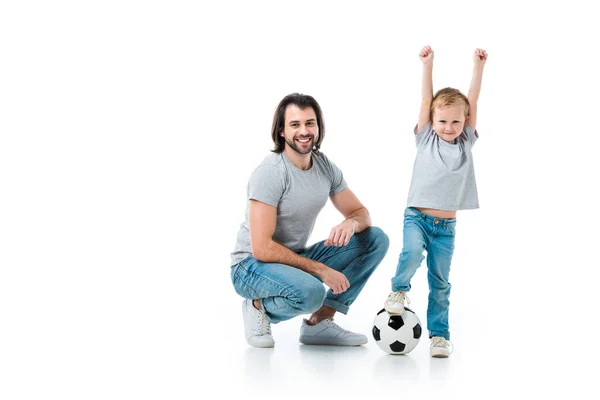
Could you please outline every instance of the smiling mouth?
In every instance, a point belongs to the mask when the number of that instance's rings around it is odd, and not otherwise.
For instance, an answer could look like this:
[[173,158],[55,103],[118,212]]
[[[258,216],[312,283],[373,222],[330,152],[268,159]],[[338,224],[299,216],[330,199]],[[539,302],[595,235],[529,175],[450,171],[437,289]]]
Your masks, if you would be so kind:
[[297,141],[304,144],[308,143],[313,140],[311,139],[313,138],[305,138],[303,139],[296,139],[296,141]]

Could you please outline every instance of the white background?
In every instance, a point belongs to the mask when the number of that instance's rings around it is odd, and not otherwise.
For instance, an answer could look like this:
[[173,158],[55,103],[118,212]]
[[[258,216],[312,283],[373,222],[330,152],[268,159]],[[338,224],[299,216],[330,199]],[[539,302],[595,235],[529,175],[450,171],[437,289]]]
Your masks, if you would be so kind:
[[[598,95],[597,20],[586,2],[391,2],[293,1],[214,2],[152,1],[54,2],[6,1],[0,7],[0,397],[4,399],[209,398],[207,393],[226,398],[342,398],[463,397],[492,398],[556,394],[580,398],[591,396],[597,369],[598,255]],[[303,347],[297,341],[300,317],[274,326],[275,349],[252,349],[244,342],[240,303],[229,279],[229,256],[244,214],[246,182],[254,167],[269,153],[271,117],[280,99],[293,91],[313,95],[322,106],[327,131],[322,150],[342,169],[348,183],[391,239],[390,251],[347,315],[336,318],[343,327],[367,333],[389,290],[402,242],[402,219],[414,156],[413,128],[419,109],[421,65],[417,55],[424,44],[434,48],[434,90],[450,85],[467,92],[475,47],[489,51],[479,105],[479,140],[474,151],[481,209],[461,212],[452,274],[451,323],[455,352],[448,360],[431,360],[425,337],[410,356],[386,356],[371,340],[366,346],[350,349]],[[427,287],[424,267],[413,278],[412,305],[425,323]],[[310,243],[323,239],[342,218],[329,203],[319,217]]]

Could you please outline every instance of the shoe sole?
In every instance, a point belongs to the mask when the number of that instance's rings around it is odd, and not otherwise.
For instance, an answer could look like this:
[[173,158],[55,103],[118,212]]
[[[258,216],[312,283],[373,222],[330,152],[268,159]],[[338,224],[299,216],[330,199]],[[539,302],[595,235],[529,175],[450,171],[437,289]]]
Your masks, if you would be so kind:
[[360,340],[344,342],[340,342],[339,340],[333,339],[316,338],[311,336],[300,336],[300,343],[307,345],[318,345],[341,346],[358,346],[366,344],[369,340]]
[[441,353],[430,353],[431,357],[436,358],[448,358],[449,356],[449,354]]
[[397,309],[391,310],[387,308],[384,307],[387,313],[388,312],[390,314],[399,315],[404,313],[405,309]]
[[254,347],[259,348],[273,348],[274,346],[274,342],[272,343],[253,343],[249,340],[247,339],[248,344]]

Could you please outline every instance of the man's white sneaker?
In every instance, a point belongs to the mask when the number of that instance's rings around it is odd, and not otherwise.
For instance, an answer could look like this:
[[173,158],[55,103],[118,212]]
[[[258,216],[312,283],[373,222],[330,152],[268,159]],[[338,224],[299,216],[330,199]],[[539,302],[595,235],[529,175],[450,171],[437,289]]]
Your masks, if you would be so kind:
[[407,296],[405,291],[397,291],[395,292],[391,292],[386,301],[384,307],[387,312],[391,314],[402,314],[405,309],[405,302],[410,305],[410,301]]
[[431,357],[440,358],[446,358],[453,352],[453,347],[450,341],[442,337],[435,336],[431,338],[430,353]]
[[274,347],[274,341],[271,332],[270,324],[263,312],[255,308],[251,299],[245,299],[242,305],[243,318],[244,322],[245,336],[247,341],[251,346],[263,348],[269,348]]
[[327,318],[314,325],[309,325],[307,320],[304,319],[301,327],[300,342],[306,345],[327,345],[350,346],[359,346],[367,343],[367,337],[361,334],[351,332],[342,328],[333,321],[333,319]]

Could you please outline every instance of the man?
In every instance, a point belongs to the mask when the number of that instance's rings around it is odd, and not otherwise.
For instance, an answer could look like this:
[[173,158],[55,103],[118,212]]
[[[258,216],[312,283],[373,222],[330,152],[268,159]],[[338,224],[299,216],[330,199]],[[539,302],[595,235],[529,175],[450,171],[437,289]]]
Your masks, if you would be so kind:
[[[309,319],[302,322],[299,341],[304,344],[357,346],[367,343],[367,336],[345,330],[332,321],[336,311],[346,314],[372,273],[384,257],[389,246],[388,236],[380,229],[372,226],[369,212],[348,187],[341,172],[320,150],[325,134],[325,130],[320,105],[310,96],[295,93],[287,96],[280,102],[273,119],[272,134],[275,149],[252,173],[248,186],[248,202],[245,221],[241,224],[232,258],[231,276],[236,292],[246,299],[242,304],[246,339],[250,345],[257,347],[274,347],[269,323],[277,323],[299,315],[312,313]],[[305,247],[313,228],[317,216],[326,203],[328,197],[346,219],[333,228],[327,240]],[[323,283],[330,288],[326,293]]]

